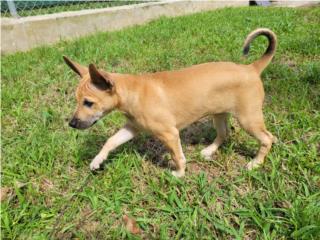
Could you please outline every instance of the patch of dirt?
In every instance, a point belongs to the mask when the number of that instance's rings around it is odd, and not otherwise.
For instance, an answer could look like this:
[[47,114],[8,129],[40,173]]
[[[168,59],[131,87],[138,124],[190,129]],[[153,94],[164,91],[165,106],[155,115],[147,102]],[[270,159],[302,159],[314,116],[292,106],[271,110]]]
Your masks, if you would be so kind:
[[87,233],[92,233],[96,232],[100,225],[100,222],[96,221],[89,221],[85,222],[85,224],[81,226],[82,230],[83,230]]
[[198,175],[201,171],[206,173],[209,182],[210,182],[215,178],[220,176],[222,171],[221,170],[219,167],[208,166],[207,164],[199,162],[190,162],[188,163],[187,164],[187,170],[189,173]]
[[40,191],[45,192],[52,190],[54,188],[54,184],[53,183],[50,179],[45,178],[43,179],[42,180],[39,187],[40,189]]
[[210,183],[214,178],[223,177],[232,179],[240,175],[242,170],[243,170],[248,162],[245,157],[238,154],[231,154],[227,156],[220,155],[218,151],[211,160],[204,161],[197,158],[192,159],[191,161],[187,162],[187,172],[198,175],[201,171],[206,173],[206,174]]
[[[247,166],[248,161],[246,157],[250,152],[249,148],[247,151],[248,152],[243,153],[243,155],[241,155],[241,153],[236,152],[235,154],[231,154],[230,156],[227,156],[227,159],[225,164],[226,166],[226,171],[231,174],[228,175],[233,176],[239,175],[242,169],[246,169],[246,164]],[[255,155],[252,151],[250,156],[252,159]]]
[[235,187],[237,192],[241,197],[245,197],[249,192],[250,194],[250,188],[248,184],[246,183],[244,184],[239,185],[241,186],[233,186]]
[[250,229],[246,231],[243,239],[246,240],[258,239],[257,238],[257,231],[253,229]]
[[[0,198],[1,202],[7,200],[7,199],[11,199],[15,197],[16,195],[13,187],[9,187],[6,186],[2,187],[1,186],[0,193]],[[18,188],[20,189],[26,186],[28,184],[26,183],[22,183],[18,181],[15,181],[14,185]]]
[[191,163],[187,163],[188,169],[191,173],[198,174],[201,172],[203,166],[201,166],[201,164],[194,162],[189,162]]
[[55,238],[60,240],[67,239],[72,239],[73,235],[73,233],[71,232],[60,232],[56,234]]
[[295,68],[297,66],[296,62],[291,59],[283,58],[280,59],[280,64],[288,66],[290,68]]

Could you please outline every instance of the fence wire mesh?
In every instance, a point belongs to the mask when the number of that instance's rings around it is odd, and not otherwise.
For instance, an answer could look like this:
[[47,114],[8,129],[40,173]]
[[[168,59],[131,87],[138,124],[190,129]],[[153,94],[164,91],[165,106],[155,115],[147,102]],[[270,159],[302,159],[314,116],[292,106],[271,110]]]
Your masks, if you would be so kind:
[[87,1],[71,0],[62,0],[48,1],[50,0],[42,1],[21,1],[5,0],[1,0],[1,17],[22,17],[49,14],[67,11],[77,11],[87,9],[95,9],[111,7],[116,6],[126,5],[140,3],[147,1],[126,1],[116,0],[112,1],[108,0],[103,0],[95,1],[91,0]]

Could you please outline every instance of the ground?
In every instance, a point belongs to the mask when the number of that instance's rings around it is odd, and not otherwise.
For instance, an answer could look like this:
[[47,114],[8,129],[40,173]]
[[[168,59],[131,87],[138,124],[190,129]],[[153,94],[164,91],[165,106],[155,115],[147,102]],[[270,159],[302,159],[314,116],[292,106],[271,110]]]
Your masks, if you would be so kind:
[[[241,8],[229,8],[176,18],[162,18],[145,25],[110,33],[100,33],[74,41],[62,42],[54,46],[38,48],[31,51],[2,57],[1,65],[2,83],[2,150],[1,227],[3,239],[123,239],[320,239],[320,135],[319,131],[320,121],[320,8],[271,8],[245,7]],[[89,130],[81,131],[69,128],[67,122],[75,107],[74,91],[78,81],[76,75],[63,63],[62,54],[84,64],[95,63],[100,67],[110,71],[135,73],[175,69],[209,61],[233,61],[246,64],[260,57],[266,48],[266,39],[257,39],[252,46],[249,59],[242,59],[242,45],[246,35],[257,27],[268,27],[277,34],[279,43],[275,58],[262,75],[266,93],[264,110],[267,128],[278,138],[262,167],[249,173],[245,167],[257,150],[258,144],[240,128],[235,120],[231,119],[231,136],[210,162],[201,158],[199,151],[213,140],[215,133],[210,122],[205,119],[182,132],[183,148],[188,159],[186,177],[179,179],[172,177],[166,165],[169,157],[162,145],[149,136],[143,135],[112,153],[105,165],[104,170],[92,175],[89,170],[89,163],[109,136],[122,126],[125,120],[119,112],[112,113]],[[134,235],[125,228],[123,219],[136,219],[139,234]]]

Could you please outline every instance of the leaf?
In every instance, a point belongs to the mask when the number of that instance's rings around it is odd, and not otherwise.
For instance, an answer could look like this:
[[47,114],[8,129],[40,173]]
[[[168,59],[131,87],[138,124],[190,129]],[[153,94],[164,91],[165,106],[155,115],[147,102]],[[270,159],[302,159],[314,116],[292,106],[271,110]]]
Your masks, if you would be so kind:
[[12,194],[12,189],[8,187],[2,187],[1,190],[0,194],[0,198],[1,202],[5,200],[11,196]]
[[130,218],[126,215],[124,215],[123,218],[123,220],[125,224],[126,229],[131,233],[137,235],[135,234],[140,234],[141,232],[141,231],[136,222],[134,219]]

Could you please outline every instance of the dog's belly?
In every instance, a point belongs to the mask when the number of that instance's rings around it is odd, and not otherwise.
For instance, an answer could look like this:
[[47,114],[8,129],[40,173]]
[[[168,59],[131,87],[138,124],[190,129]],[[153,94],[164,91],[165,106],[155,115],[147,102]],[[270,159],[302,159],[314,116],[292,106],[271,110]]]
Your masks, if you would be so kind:
[[176,126],[178,129],[182,129],[187,127],[193,123],[205,117],[214,115],[215,114],[226,113],[233,112],[229,109],[231,108],[213,107],[215,108],[207,109],[209,108],[203,109],[200,108],[196,111],[197,110],[186,112],[182,115],[182,114],[177,115],[179,116],[175,116],[176,122]]
[[187,97],[183,99],[177,99],[180,101],[174,105],[172,104],[171,110],[176,122],[176,126],[178,129],[182,129],[204,117],[211,115],[223,113],[233,113],[236,106],[236,102],[237,94],[231,90],[227,90],[220,92],[214,90],[210,91],[210,89],[197,94],[193,94],[192,97]]

